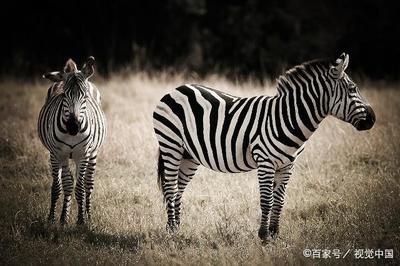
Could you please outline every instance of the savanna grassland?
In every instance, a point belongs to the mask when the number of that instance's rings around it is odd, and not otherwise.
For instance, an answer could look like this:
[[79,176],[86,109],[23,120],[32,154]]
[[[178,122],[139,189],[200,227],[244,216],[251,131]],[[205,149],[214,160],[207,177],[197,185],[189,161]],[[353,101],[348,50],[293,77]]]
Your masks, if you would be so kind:
[[[211,76],[204,80],[186,79],[178,75],[171,78],[163,74],[153,77],[141,73],[132,75],[115,75],[112,79],[95,81],[102,93],[103,105],[108,122],[108,138],[99,155],[93,199],[93,217],[90,227],[76,227],[76,201],[73,201],[70,224],[64,228],[47,225],[46,220],[49,208],[51,180],[47,152],[38,139],[36,131],[37,118],[50,84],[45,81],[26,83],[15,81],[0,81],[0,265],[50,264],[65,265],[88,264],[112,265],[137,264],[144,265],[237,265],[302,264],[323,263],[334,264],[355,263],[354,255],[355,249],[394,249],[394,259],[363,259],[367,262],[394,264],[400,260],[400,155],[400,85],[386,85],[360,82],[360,88],[375,110],[377,121],[372,131],[358,132],[350,125],[330,117],[323,121],[316,133],[311,137],[297,163],[287,190],[287,199],[282,218],[280,238],[267,246],[262,246],[257,236],[260,214],[258,184],[255,171],[243,174],[220,174],[201,167],[184,194],[183,218],[180,232],[171,237],[165,230],[166,214],[156,180],[157,145],[152,126],[152,111],[157,101],[167,92],[185,82],[198,82],[234,94],[244,96],[275,93],[274,83],[263,87],[250,81],[237,83]],[[338,249],[343,253],[351,249],[346,258],[315,259],[303,257],[303,251],[305,249]]]

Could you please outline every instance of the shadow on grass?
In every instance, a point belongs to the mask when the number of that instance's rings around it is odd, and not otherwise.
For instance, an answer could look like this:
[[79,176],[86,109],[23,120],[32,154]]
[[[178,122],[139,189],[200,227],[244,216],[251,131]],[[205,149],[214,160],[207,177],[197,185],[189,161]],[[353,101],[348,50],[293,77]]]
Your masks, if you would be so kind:
[[146,236],[142,233],[138,233],[127,235],[115,235],[104,232],[97,232],[89,229],[86,234],[84,241],[90,244],[95,246],[106,247],[118,247],[124,250],[127,250],[135,252],[142,246],[145,241]]
[[78,226],[72,223],[69,225],[63,227],[57,224],[50,224],[42,217],[37,217],[28,222],[26,222],[19,227],[24,228],[23,233],[24,237],[29,239],[40,239],[50,243],[57,244],[67,243],[72,241],[77,242],[82,242],[90,245],[94,247],[103,248],[121,249],[127,251],[136,252],[142,248],[145,244],[156,245],[172,245],[178,250],[190,247],[196,248],[200,248],[201,244],[199,239],[195,236],[178,233],[170,235],[166,231],[157,229],[151,230],[146,232],[116,233],[112,233],[108,232],[103,228],[95,226]]
[[118,248],[134,252],[138,251],[146,240],[146,237],[144,233],[137,233],[122,235],[114,234],[102,231],[103,230],[95,227],[70,225],[64,227],[48,224],[48,222],[42,219],[37,219],[30,224],[27,236],[36,239],[41,239],[58,244],[61,243],[75,240],[84,242],[96,247],[109,248]]

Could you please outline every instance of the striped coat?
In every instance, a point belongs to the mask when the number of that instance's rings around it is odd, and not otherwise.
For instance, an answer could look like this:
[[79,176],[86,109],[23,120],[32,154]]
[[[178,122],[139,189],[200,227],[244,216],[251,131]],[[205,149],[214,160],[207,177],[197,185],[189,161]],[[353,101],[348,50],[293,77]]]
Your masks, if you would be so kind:
[[106,134],[106,122],[104,114],[101,108],[100,93],[94,84],[88,81],[94,71],[94,58],[90,57],[80,72],[72,60],[68,60],[63,72],[53,72],[45,74],[44,77],[54,82],[48,91],[46,101],[40,112],[38,120],[38,135],[44,146],[49,150],[53,181],[52,188],[49,221],[54,224],[56,204],[63,188],[64,194],[64,201],[60,221],[62,225],[68,222],[72,193],[74,185],[69,166],[69,159],[73,159],[77,167],[75,195],[78,203],[78,224],[85,223],[85,213],[90,220],[91,214],[91,195],[94,188],[94,176],[97,158],[97,153],[104,141]]
[[371,107],[361,96],[356,85],[345,72],[349,59],[348,55],[342,54],[336,61],[313,61],[302,64],[291,69],[278,79],[278,93],[273,96],[259,96],[244,98],[234,96],[201,85],[189,84],[180,87],[165,95],[158,103],[153,114],[154,130],[159,143],[158,180],[166,202],[168,219],[167,228],[172,231],[176,231],[180,223],[181,199],[184,189],[193,177],[198,166],[202,165],[215,171],[235,173],[257,169],[260,188],[260,199],[262,215],[259,236],[264,240],[277,235],[279,228],[279,219],[284,200],[286,186],[292,173],[293,165],[298,155],[303,151],[304,145],[324,118],[331,115],[350,123],[360,130],[370,129],[374,123],[375,116]]

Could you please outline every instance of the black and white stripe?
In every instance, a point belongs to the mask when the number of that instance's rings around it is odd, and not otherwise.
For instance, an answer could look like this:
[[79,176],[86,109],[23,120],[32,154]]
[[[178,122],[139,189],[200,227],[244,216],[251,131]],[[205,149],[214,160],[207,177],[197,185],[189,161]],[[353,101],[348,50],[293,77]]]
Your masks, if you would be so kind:
[[80,72],[77,68],[75,63],[70,59],[67,63],[63,72],[53,72],[43,75],[55,83],[49,88],[46,101],[40,112],[38,122],[38,133],[43,144],[50,152],[50,159],[53,179],[49,219],[50,223],[55,221],[55,212],[57,201],[61,194],[61,188],[64,192],[64,202],[60,222],[65,225],[68,221],[74,183],[69,166],[69,159],[73,159],[76,165],[76,185],[75,194],[78,204],[78,224],[85,223],[85,213],[90,220],[91,214],[91,195],[94,188],[94,176],[96,165],[97,153],[104,140],[106,133],[106,123],[104,114],[101,108],[100,93],[93,83],[87,81],[94,73],[94,58],[90,56]]
[[278,93],[274,96],[258,96],[247,98],[236,97],[201,85],[184,85],[165,95],[157,105],[153,114],[154,130],[159,143],[158,180],[166,201],[168,218],[167,227],[174,232],[180,224],[181,201],[182,193],[200,164],[216,171],[235,173],[257,169],[258,173],[262,214],[259,235],[264,240],[277,235],[279,228],[279,217],[284,203],[285,189],[292,172],[294,162],[303,149],[304,145],[325,117],[332,115],[350,123],[360,130],[369,129],[374,125],[375,117],[371,107],[361,97],[355,83],[345,74],[349,59],[348,55],[342,54],[338,59],[332,62],[328,60],[311,61],[292,68],[278,79]]

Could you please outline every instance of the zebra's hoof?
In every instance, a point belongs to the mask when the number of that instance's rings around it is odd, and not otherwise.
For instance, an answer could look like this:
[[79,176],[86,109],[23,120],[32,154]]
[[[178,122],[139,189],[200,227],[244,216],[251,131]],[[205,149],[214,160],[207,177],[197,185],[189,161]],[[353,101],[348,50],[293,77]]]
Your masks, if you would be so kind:
[[272,239],[277,239],[279,235],[279,227],[273,226],[269,228],[269,233]]
[[49,223],[47,224],[54,225],[55,223],[55,217],[53,216],[49,216],[47,222]]
[[68,224],[69,218],[67,216],[63,215],[61,215],[60,221],[60,225],[62,226],[66,226]]
[[265,245],[271,242],[272,240],[271,234],[269,230],[268,229],[268,228],[261,227],[258,232],[258,235],[261,240],[263,245]]
[[176,223],[171,223],[169,221],[166,225],[166,229],[168,233],[172,235],[173,234],[174,234],[179,231],[179,225]]

